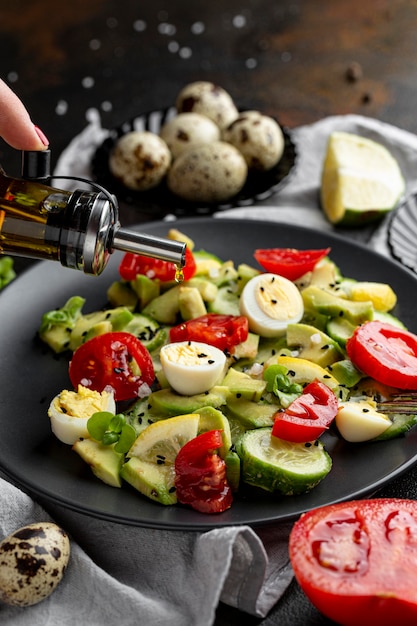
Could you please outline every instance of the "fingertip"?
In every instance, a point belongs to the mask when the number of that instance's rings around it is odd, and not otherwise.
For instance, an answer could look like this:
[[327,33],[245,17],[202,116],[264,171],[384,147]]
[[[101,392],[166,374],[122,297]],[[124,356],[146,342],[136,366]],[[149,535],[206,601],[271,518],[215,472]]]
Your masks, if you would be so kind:
[[49,141],[46,136],[40,128],[36,125],[34,125],[34,128],[37,135],[42,144],[43,148],[47,148],[49,145]]

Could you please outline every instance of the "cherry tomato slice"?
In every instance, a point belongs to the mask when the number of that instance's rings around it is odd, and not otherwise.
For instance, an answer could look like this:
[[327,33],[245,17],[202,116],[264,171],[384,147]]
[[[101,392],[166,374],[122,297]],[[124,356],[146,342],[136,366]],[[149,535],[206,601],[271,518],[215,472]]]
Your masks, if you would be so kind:
[[346,348],[349,357],[356,367],[367,375],[384,384],[402,389],[417,389],[417,336],[412,333],[392,325],[374,320],[367,322],[356,328],[352,336],[347,342]]
[[272,435],[281,439],[297,443],[312,441],[320,437],[329,426],[336,416],[338,409],[338,401],[333,391],[324,384],[319,381],[313,381],[303,389],[303,393],[284,410],[276,414],[274,424],[272,430]]
[[[164,261],[160,259],[156,259],[142,255],[130,253],[126,253],[122,259],[119,268],[119,274],[123,280],[134,280],[138,274],[146,275],[150,278],[159,280],[163,282],[171,281],[175,280],[176,266],[173,262]],[[184,280],[189,280],[195,274],[196,268],[196,262],[191,251],[187,246],[185,254],[185,265],[183,269]]]
[[226,464],[216,451],[222,444],[221,430],[212,430],[199,435],[185,444],[180,450],[175,461],[175,482],[177,498],[180,503],[188,505],[199,512],[208,513],[220,513],[231,507],[232,501],[232,491],[226,480]]
[[246,340],[248,336],[249,327],[247,318],[244,316],[238,316],[210,313],[182,323],[170,329],[170,338],[171,342],[189,341],[198,341],[212,345],[222,350],[231,350],[232,347]]
[[301,250],[289,248],[275,248],[273,249],[257,249],[254,253],[255,258],[265,271],[280,275],[292,281],[296,280],[308,272],[314,269],[315,265],[322,259],[329,254],[331,248],[312,250]]
[[124,332],[111,332],[92,338],[80,346],[74,353],[69,366],[69,377],[75,389],[80,384],[88,388],[101,392],[107,387],[111,387],[114,391],[116,401],[129,400],[137,397],[143,384],[152,385],[154,378],[154,369],[152,359],[147,349],[134,335]]
[[347,626],[366,626],[370,624],[411,626],[417,623],[417,501],[389,498],[379,498],[334,504],[314,509],[304,514],[294,525],[289,538],[289,555],[296,578],[304,592],[317,609],[335,622]]

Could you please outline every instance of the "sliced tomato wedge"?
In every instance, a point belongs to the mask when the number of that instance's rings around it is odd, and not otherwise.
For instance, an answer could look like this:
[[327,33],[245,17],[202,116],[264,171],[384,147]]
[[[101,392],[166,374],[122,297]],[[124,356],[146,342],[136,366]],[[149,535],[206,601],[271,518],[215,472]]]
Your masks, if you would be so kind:
[[402,389],[417,389],[417,336],[410,332],[389,324],[375,320],[367,322],[356,328],[352,336],[347,342],[346,348],[349,357],[356,367],[367,375],[384,384]]
[[[175,280],[176,270],[176,265],[172,262],[166,261],[132,253],[126,253],[123,257],[119,267],[119,274],[123,280],[134,280],[138,274],[146,275],[150,278],[159,280],[162,282],[166,282]],[[185,265],[183,269],[184,280],[189,280],[195,274],[196,268],[196,263],[191,250],[187,246],[185,254]]]
[[255,258],[265,271],[280,275],[292,281],[296,280],[308,272],[313,270],[315,266],[318,262],[329,254],[331,248],[310,250],[302,250],[290,248],[274,248],[272,249],[257,249],[254,253]]
[[230,508],[233,498],[231,489],[226,478],[226,464],[217,452],[223,442],[221,430],[212,430],[199,435],[185,444],[180,450],[175,461],[175,482],[177,498],[180,503],[188,505],[199,512],[208,513],[220,513]]
[[111,387],[114,391],[116,401],[135,399],[141,392],[141,388],[144,384],[151,386],[155,378],[152,359],[147,349],[134,335],[124,332],[111,332],[94,337],[80,346],[74,353],[69,366],[69,377],[75,389],[80,384],[88,388],[101,392],[107,387]]
[[230,350],[236,345],[246,340],[249,332],[248,319],[244,316],[238,316],[210,313],[182,323],[170,329],[170,338],[171,342],[189,341],[198,341],[212,345],[222,350]]
[[272,435],[279,438],[296,443],[308,442],[316,439],[322,435],[336,417],[338,409],[338,401],[332,390],[320,381],[316,380],[307,385],[304,389],[302,394],[297,398],[283,411],[277,412],[272,430]]
[[293,526],[289,540],[289,555],[296,578],[306,595],[319,611],[335,622],[347,626],[366,626],[370,624],[412,626],[417,623],[417,501],[391,498],[380,498],[334,504],[311,510],[303,515]]

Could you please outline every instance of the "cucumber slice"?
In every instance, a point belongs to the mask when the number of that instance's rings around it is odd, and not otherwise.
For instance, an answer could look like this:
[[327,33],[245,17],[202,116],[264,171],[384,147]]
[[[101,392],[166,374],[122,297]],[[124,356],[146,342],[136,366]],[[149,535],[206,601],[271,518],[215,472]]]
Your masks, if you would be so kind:
[[229,285],[219,286],[215,299],[207,304],[208,312],[229,315],[240,315],[239,302],[238,294]]
[[270,492],[277,491],[284,495],[296,495],[308,492],[327,476],[332,466],[331,458],[320,441],[311,442],[307,444],[292,443],[271,436],[272,428],[262,428],[248,431],[236,441],[236,450],[242,462],[242,481]]
[[374,439],[374,441],[379,441],[391,439],[401,436],[408,432],[411,428],[417,424],[417,415],[413,415],[405,414],[397,413],[399,414],[390,414],[389,417],[392,423],[384,432]]
[[135,335],[150,352],[154,351],[161,346],[167,341],[168,335],[167,329],[163,327],[155,320],[151,317],[143,314],[135,313],[130,321],[124,329],[124,331]]

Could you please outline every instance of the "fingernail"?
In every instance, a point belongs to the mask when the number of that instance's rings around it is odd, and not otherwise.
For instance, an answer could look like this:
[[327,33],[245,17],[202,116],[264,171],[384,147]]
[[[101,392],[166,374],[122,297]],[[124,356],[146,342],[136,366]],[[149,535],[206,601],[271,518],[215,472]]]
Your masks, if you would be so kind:
[[43,132],[39,127],[35,125],[34,127],[35,131],[42,143],[45,147],[49,146],[49,141]]

